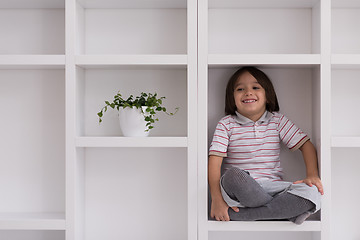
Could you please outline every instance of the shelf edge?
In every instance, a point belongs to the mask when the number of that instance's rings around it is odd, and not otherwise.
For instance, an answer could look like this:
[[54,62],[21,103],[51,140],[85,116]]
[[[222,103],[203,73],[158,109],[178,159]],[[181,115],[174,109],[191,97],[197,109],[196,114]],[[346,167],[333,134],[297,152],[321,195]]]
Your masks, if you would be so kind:
[[65,55],[0,55],[0,69],[65,69]]
[[117,65],[168,65],[183,66],[187,65],[187,55],[183,54],[177,55],[79,55],[75,56],[75,64],[82,66],[96,66]]
[[66,225],[65,214],[0,214],[0,230],[66,230]]
[[332,54],[331,57],[331,63],[333,67],[338,68],[360,68],[360,54]]
[[208,221],[208,230],[211,231],[315,231],[321,231],[321,221],[305,221],[302,225],[297,225],[291,222],[283,221],[285,222],[279,221],[266,221],[248,222],[232,221],[228,222]]
[[65,55],[0,55],[0,65],[51,65],[65,65]]
[[334,147],[360,147],[360,137],[332,137],[331,140],[331,146]]
[[75,141],[76,143],[76,147],[188,147],[188,141],[187,137],[77,137]]
[[321,62],[321,58],[320,54],[232,54],[208,54],[208,65],[220,65],[239,64],[243,64],[250,65],[254,64],[275,65],[319,65]]

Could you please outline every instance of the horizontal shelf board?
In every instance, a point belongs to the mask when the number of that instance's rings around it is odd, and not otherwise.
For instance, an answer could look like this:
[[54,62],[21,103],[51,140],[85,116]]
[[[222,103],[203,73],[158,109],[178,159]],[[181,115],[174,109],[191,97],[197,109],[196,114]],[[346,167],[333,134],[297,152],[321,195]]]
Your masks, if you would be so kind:
[[332,137],[331,140],[331,146],[334,147],[360,147],[360,137]]
[[346,69],[346,68],[353,69],[353,68],[356,69],[360,68],[360,54],[332,54],[331,56],[331,60],[332,66],[333,68]]
[[76,147],[187,147],[188,145],[187,137],[76,137]]
[[360,2],[355,0],[332,0],[331,3],[333,8],[360,8]]
[[121,1],[117,0],[78,0],[79,3],[85,8],[186,8],[187,4],[186,0],[171,0],[173,1],[165,0],[125,0]]
[[211,66],[237,65],[295,65],[310,66],[319,65],[321,62],[320,54],[233,54],[235,55],[229,54],[208,54],[208,64]]
[[64,69],[65,67],[65,55],[0,55],[0,69]]
[[65,217],[65,213],[0,213],[0,230],[66,230]]
[[38,8],[65,8],[65,1],[63,0],[50,0],[52,1],[46,0],[15,0],[17,1],[12,0],[9,0],[5,1],[1,1],[0,6],[0,8],[15,8],[22,9],[33,8],[31,9]]
[[302,225],[297,225],[291,222],[287,221],[256,221],[252,222],[236,221],[225,222],[217,221],[208,221],[208,231],[321,231],[321,221],[305,221]]
[[79,55],[75,57],[75,63],[79,66],[87,68],[93,68],[117,66],[181,66],[186,67],[187,63],[187,55],[183,55],[179,54],[180,55]]
[[316,5],[320,1],[318,0],[306,0],[302,1],[292,0],[247,0],[243,1],[235,0],[209,0],[209,8],[311,8]]

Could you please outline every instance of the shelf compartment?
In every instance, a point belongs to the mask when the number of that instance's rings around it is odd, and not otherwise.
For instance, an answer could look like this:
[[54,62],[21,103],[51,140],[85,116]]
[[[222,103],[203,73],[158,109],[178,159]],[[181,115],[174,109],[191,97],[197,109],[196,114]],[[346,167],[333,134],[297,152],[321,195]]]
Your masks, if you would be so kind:
[[[21,9],[13,8],[4,8],[0,3],[0,29],[2,29],[2,36],[0,39],[0,55],[20,55],[65,54],[65,10],[62,8],[28,8],[22,7]],[[25,4],[26,7],[29,4]]]
[[355,1],[332,1],[333,5],[331,16],[331,35],[332,53],[339,54],[360,54],[360,32],[358,27],[358,23],[360,20],[360,3]]
[[186,0],[174,5],[161,1],[157,3],[151,8],[149,4],[154,1],[144,4],[150,8],[139,8],[144,1],[139,1],[116,3],[116,1],[95,1],[93,5],[84,1],[78,1],[77,8],[77,24],[78,28],[77,37],[78,47],[76,51],[77,54],[178,54],[187,54],[187,15]]
[[291,222],[287,221],[258,221],[254,222],[236,221],[225,222],[215,221],[208,221],[207,226],[208,224],[208,231],[252,231],[256,232],[261,231],[321,231],[321,221],[305,221],[302,225],[297,225]]
[[65,55],[0,55],[0,69],[64,69],[65,67]]
[[[2,156],[0,160],[1,167],[0,182],[0,190],[5,197],[0,199],[0,213],[11,212],[63,212],[65,208],[65,106],[65,70],[0,70],[0,83],[1,109],[11,117],[3,117],[0,129],[2,135],[0,141]],[[14,129],[8,126],[15,126]]]
[[301,65],[302,67],[305,65],[318,65],[321,63],[321,59],[320,54],[209,54],[208,59],[208,63],[210,66],[233,65]]
[[334,147],[343,147],[347,148],[350,147],[359,148],[360,146],[360,137],[332,137],[331,140],[331,146]]
[[77,137],[76,140],[76,146],[79,147],[186,147],[188,146],[186,137],[127,137]]
[[65,221],[65,213],[0,213],[0,230],[66,230]]
[[[320,53],[320,1],[304,1],[302,3],[291,1],[213,1],[210,0],[208,6],[208,31],[209,53],[214,54],[254,54],[258,53],[279,54],[299,54]],[[262,16],[260,18],[253,16]]]
[[174,112],[176,107],[179,107],[179,111],[175,115],[171,116],[161,112],[155,115],[160,119],[154,124],[154,128],[150,132],[150,136],[173,137],[173,136],[182,137],[187,136],[187,106],[188,102],[187,97],[187,68],[183,67],[179,68],[171,66],[143,66],[139,67],[129,66],[124,66],[112,68],[103,67],[103,68],[88,69],[78,66],[76,70],[77,74],[76,82],[78,91],[77,96],[77,126],[78,136],[81,137],[118,137],[123,135],[120,129],[117,111],[111,108],[104,114],[102,123],[100,125],[97,114],[105,104],[104,101],[111,101],[119,90],[125,99],[131,95],[136,96],[142,92],[153,93],[167,97],[163,101],[163,105],[166,107],[168,112]]
[[360,118],[360,112],[356,110],[356,106],[358,106],[360,102],[360,96],[356,88],[359,86],[360,71],[360,67],[358,65],[357,68],[349,69],[332,69],[331,80],[331,119],[332,133],[331,133],[333,137],[340,136],[352,137],[356,137],[360,136],[360,127],[352,123]]
[[[84,152],[78,155],[77,163],[83,162],[82,169],[83,174],[79,191],[82,195],[83,203],[77,202],[80,204],[79,208],[84,208],[83,216],[78,217],[83,220],[83,230],[87,240],[104,239],[160,239],[172,239],[175,233],[177,239],[187,239],[187,180],[187,149],[183,148],[137,148],[135,153],[131,148],[78,148],[77,152]],[[137,217],[145,212],[148,216],[153,216],[151,221]],[[141,231],[134,231],[134,223],[141,227]],[[143,206],[138,208],[128,206]]]
[[75,63],[79,66],[86,68],[94,68],[124,66],[181,66],[185,68],[187,64],[187,55],[177,54],[179,55],[78,55],[75,59]]
[[[278,99],[280,107],[280,112],[284,114],[303,131],[308,134],[311,140],[318,149],[321,145],[320,118],[321,107],[320,98],[320,85],[321,81],[320,74],[320,64],[310,65],[310,66],[298,64],[293,66],[284,64],[263,64],[263,61],[259,68],[267,74],[273,83]],[[207,146],[210,146],[213,135],[218,121],[224,116],[225,96],[225,91],[228,80],[241,66],[230,62],[229,65],[217,66],[215,67],[211,65],[208,68],[208,88],[207,97],[208,114],[207,125]],[[304,225],[298,226],[289,222],[264,222],[260,221],[256,222],[241,223],[231,222],[222,224],[220,223],[209,221],[211,231],[259,231],[269,231],[277,229],[276,231],[319,231],[320,228],[319,215],[315,213],[314,217],[315,221],[307,221]],[[291,182],[305,177],[306,173],[305,165],[300,151],[291,152],[282,145],[280,156],[282,166],[284,170],[284,179]],[[204,200],[210,205],[211,201],[209,198]],[[221,230],[221,226],[227,229]],[[208,151],[206,146],[203,150]]]
[[[360,165],[359,157],[360,153],[360,148],[333,148],[331,152],[331,177],[332,179],[330,188],[331,187],[332,202],[330,211],[332,216],[331,220],[332,224],[332,230],[333,230],[331,239],[357,239],[360,235],[360,230],[358,222],[356,222],[357,216],[360,211],[360,206],[358,203],[358,196],[360,196],[360,188],[354,187],[352,183],[356,183],[360,181],[359,169]],[[345,194],[349,196],[346,198],[347,204],[343,204]],[[347,222],[343,222],[345,218]]]

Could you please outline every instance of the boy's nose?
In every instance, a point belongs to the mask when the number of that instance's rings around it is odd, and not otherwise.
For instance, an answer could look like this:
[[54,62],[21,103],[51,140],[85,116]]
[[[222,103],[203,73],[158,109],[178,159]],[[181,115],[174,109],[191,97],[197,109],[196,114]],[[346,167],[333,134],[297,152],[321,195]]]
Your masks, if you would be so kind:
[[249,89],[250,90],[246,90],[245,95],[247,96],[252,95],[252,91]]

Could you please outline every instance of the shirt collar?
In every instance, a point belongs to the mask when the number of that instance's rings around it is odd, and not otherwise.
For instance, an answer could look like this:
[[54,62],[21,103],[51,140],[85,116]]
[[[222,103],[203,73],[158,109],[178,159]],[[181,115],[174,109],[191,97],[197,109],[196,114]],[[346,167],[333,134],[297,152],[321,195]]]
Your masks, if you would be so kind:
[[[234,112],[236,113],[235,120],[236,122],[242,125],[250,123],[255,123],[252,120],[242,115],[236,111]],[[257,122],[261,123],[270,120],[273,115],[271,112],[265,111],[264,113]]]

